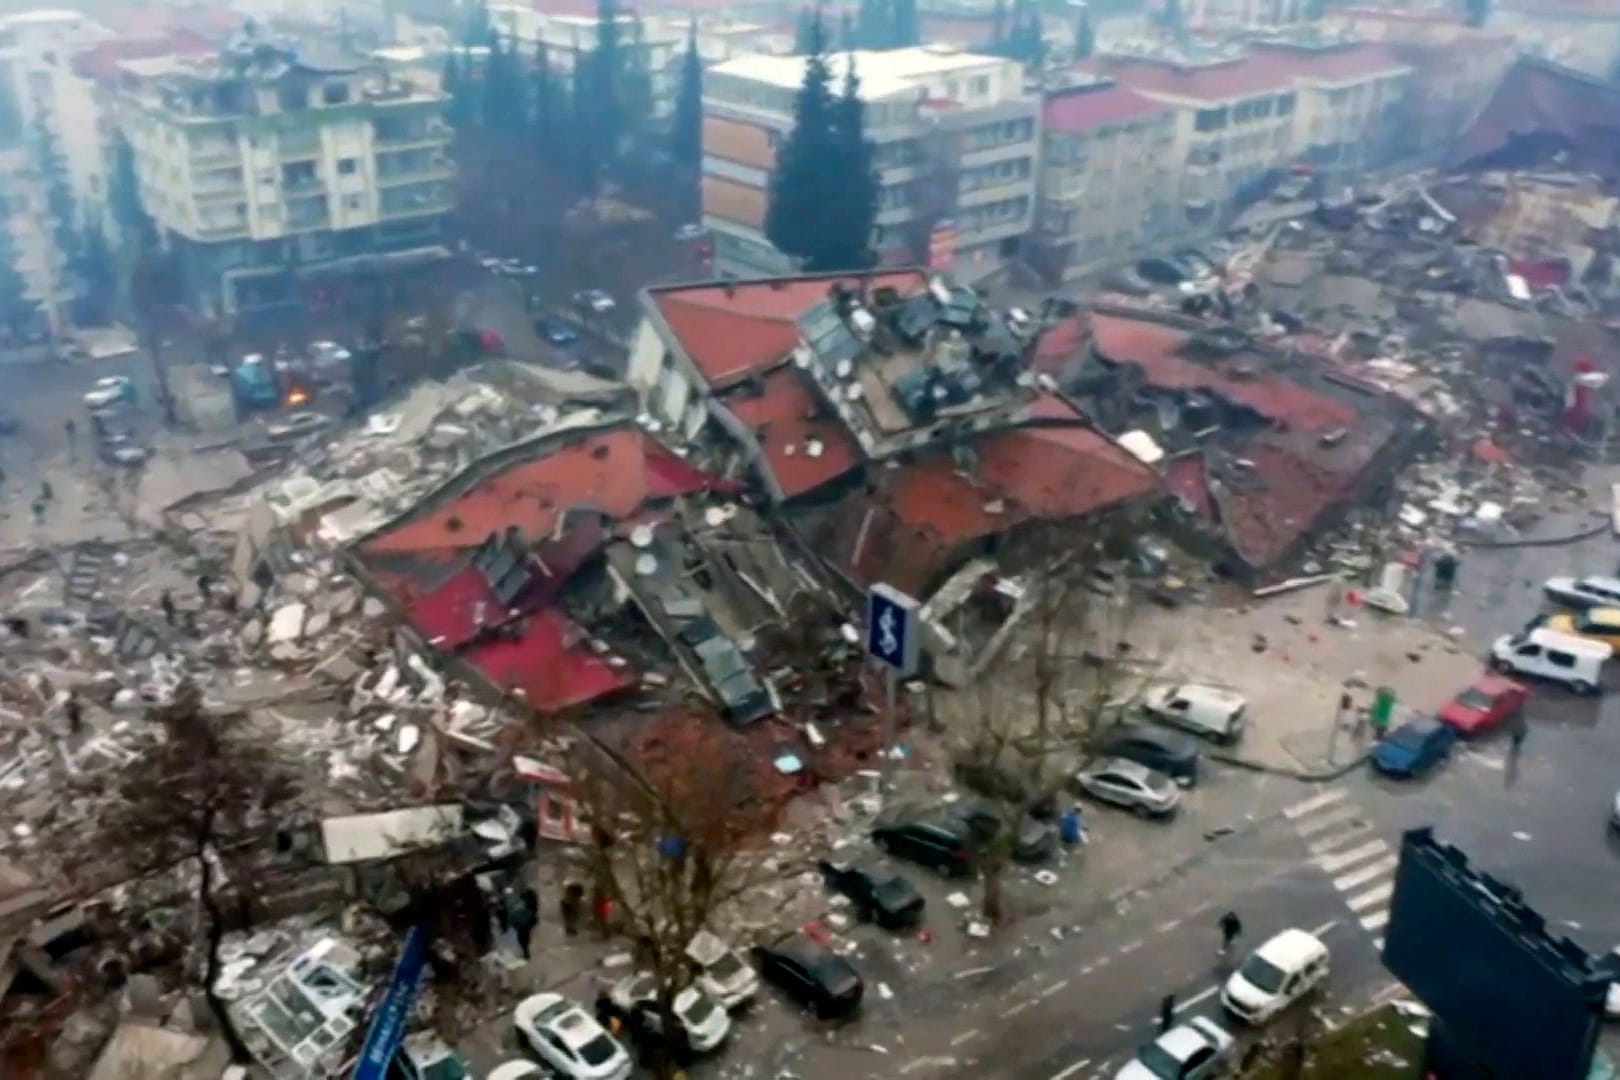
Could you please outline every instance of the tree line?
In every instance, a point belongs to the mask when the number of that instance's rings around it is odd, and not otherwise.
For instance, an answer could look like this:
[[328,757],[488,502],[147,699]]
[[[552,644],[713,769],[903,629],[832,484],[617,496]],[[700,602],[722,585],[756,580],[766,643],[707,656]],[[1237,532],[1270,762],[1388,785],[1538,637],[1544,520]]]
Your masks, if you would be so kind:
[[695,181],[701,153],[702,66],[697,51],[695,19],[689,29],[673,114],[667,126],[656,117],[651,51],[640,16],[621,12],[615,0],[599,0],[594,49],[558,56],[543,39],[528,47],[494,26],[484,5],[474,9],[462,34],[461,46],[448,53],[441,86],[448,99],[448,118],[463,141],[510,164],[519,160],[512,151],[528,148],[531,157],[582,195],[593,195],[623,171],[641,166],[673,163]]

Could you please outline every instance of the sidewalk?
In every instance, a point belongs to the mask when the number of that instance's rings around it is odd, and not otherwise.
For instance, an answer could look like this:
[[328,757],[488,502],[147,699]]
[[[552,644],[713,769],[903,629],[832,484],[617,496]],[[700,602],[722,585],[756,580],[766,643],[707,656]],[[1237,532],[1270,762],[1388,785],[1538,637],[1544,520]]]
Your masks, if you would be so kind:
[[1367,735],[1359,743],[1349,723],[1334,738],[1333,726],[1341,694],[1350,693],[1354,711],[1367,709],[1378,686],[1395,690],[1399,711],[1436,709],[1481,671],[1481,658],[1420,622],[1367,609],[1342,607],[1340,625],[1328,622],[1328,587],[1323,585],[1233,608],[1199,607],[1145,610],[1130,635],[1136,654],[1160,657],[1163,681],[1198,681],[1235,689],[1249,701],[1249,729],[1231,756],[1260,769],[1295,774],[1329,774],[1353,764],[1366,749]]

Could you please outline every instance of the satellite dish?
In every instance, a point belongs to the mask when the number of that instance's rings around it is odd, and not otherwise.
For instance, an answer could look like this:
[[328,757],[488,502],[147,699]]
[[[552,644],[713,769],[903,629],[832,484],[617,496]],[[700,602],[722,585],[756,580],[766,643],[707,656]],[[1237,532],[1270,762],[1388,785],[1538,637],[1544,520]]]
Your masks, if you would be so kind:
[[717,527],[723,524],[727,521],[729,516],[723,508],[718,506],[713,506],[706,509],[704,513],[704,518],[707,525],[711,527]]
[[824,451],[824,444],[820,439],[812,438],[806,442],[806,451],[809,456],[813,458],[819,458]]
[[560,412],[554,405],[541,405],[539,416],[543,424],[550,425],[555,423],[560,418]]
[[835,372],[840,379],[848,379],[852,377],[854,368],[853,362],[848,359],[843,359],[838,361],[835,367]]
[[859,384],[852,384],[847,388],[846,395],[847,399],[851,401],[859,401],[863,396],[863,387]]
[[632,545],[639,549],[645,549],[652,544],[654,537],[654,531],[651,525],[644,524],[638,524],[631,531],[630,538]]
[[802,369],[808,369],[810,365],[811,359],[808,351],[802,347],[794,350],[792,357],[793,363],[798,367]]
[[634,566],[635,573],[639,576],[644,577],[650,576],[656,572],[658,567],[658,561],[656,557],[648,552],[637,557]]

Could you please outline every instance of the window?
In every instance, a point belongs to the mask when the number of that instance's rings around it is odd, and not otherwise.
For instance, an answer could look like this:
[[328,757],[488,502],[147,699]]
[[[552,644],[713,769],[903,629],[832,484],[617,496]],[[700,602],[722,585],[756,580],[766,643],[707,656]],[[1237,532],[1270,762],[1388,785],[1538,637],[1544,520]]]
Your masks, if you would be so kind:
[[1228,124],[1228,110],[1222,106],[1221,108],[1205,109],[1199,111],[1196,116],[1195,125],[1196,130],[1200,132],[1211,132],[1223,129]]
[[1571,668],[1575,666],[1576,658],[1571,654],[1555,650],[1549,650],[1546,655],[1547,661],[1554,666],[1562,668]]
[[355,194],[346,196],[345,203],[347,209],[357,211],[363,208],[363,196]]
[[358,163],[356,158],[350,157],[339,159],[337,165],[337,170],[340,175],[352,175],[357,171]]
[[969,93],[970,97],[983,97],[988,95],[990,87],[990,80],[988,76],[978,76],[971,79],[969,86]]
[[350,96],[348,83],[332,82],[322,86],[322,100],[327,105],[336,105],[346,103]]

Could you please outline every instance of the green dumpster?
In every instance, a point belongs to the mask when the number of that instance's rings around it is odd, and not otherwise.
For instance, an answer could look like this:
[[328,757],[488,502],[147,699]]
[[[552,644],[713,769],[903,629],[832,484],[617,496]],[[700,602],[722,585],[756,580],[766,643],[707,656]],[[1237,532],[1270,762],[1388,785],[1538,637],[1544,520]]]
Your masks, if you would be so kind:
[[1387,687],[1378,687],[1375,693],[1370,712],[1370,720],[1374,732],[1381,736],[1387,731],[1391,721],[1397,699],[1394,689]]

